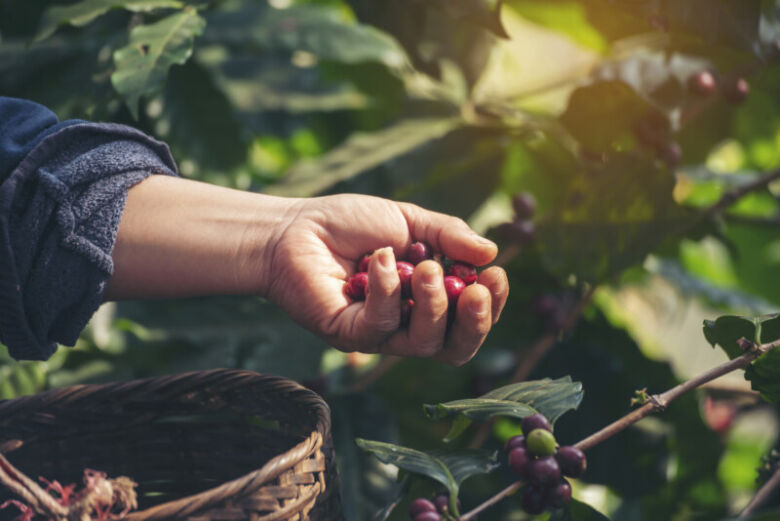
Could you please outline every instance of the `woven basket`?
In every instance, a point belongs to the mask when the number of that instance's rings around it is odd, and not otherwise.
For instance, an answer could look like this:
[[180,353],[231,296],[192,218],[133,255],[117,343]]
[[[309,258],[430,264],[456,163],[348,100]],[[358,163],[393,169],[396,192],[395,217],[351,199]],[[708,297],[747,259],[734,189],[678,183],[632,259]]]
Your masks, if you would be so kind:
[[[126,516],[125,521],[187,520],[192,521],[307,521],[336,521],[342,518],[327,404],[316,394],[288,379],[245,371],[221,369],[101,385],[80,385],[0,402],[0,447],[11,464],[35,480],[39,475],[63,483],[80,483],[85,467],[106,472],[109,477],[128,476],[138,483],[139,508]],[[0,487],[0,503],[11,497],[10,492]],[[0,520],[13,517],[9,508],[0,511]]]

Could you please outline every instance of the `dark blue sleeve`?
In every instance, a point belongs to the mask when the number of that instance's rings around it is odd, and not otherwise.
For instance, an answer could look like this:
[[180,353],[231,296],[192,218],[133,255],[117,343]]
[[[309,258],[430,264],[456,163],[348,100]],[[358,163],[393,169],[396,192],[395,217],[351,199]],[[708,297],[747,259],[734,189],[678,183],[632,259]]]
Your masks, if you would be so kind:
[[37,104],[0,97],[0,266],[0,339],[15,359],[48,359],[59,344],[72,345],[102,301],[107,282],[113,272],[112,252],[128,189],[151,174],[176,175],[176,165],[166,145],[130,127],[115,124],[74,121],[59,123],[51,112]]
[[28,153],[47,136],[66,126],[83,122],[79,120],[71,120],[60,122],[55,114],[47,108],[39,104],[26,100],[0,96],[0,183],[5,180]]

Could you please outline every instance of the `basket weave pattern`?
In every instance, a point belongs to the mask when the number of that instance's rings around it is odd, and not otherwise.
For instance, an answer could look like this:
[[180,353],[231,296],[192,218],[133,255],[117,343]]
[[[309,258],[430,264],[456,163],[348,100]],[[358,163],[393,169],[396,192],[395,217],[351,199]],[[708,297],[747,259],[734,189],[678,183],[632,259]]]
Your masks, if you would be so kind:
[[[139,509],[125,516],[126,521],[188,520],[193,521],[336,521],[342,519],[331,436],[329,408],[318,395],[287,379],[245,371],[220,369],[119,383],[75,386],[0,402],[0,448],[17,468],[31,477],[42,476],[65,483],[78,481],[84,468],[100,469],[110,476],[126,475],[139,483]],[[0,502],[12,496],[0,489]]]

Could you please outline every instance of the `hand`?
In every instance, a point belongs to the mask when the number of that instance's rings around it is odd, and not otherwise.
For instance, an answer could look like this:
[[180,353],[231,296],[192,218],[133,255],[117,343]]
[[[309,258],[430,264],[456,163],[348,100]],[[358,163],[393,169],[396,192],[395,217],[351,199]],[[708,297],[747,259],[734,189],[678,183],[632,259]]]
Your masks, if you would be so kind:
[[[498,252],[495,244],[478,236],[460,219],[425,210],[414,205],[359,195],[338,195],[296,201],[289,220],[274,240],[266,273],[268,297],[280,306],[296,321],[340,349],[402,356],[429,357],[454,365],[461,365],[472,358],[499,317],[508,296],[508,282],[503,268],[492,267],[483,271],[475,284],[466,287],[459,299],[454,322],[447,328],[447,298],[444,290],[442,268],[434,261],[421,262],[415,270],[412,283],[415,304],[408,328],[400,329],[400,285],[393,252],[403,255],[413,241],[424,241],[447,257],[481,266],[493,260]],[[346,280],[354,273],[357,262],[365,253],[378,249],[370,259],[368,296],[364,302],[353,302],[343,293]]]

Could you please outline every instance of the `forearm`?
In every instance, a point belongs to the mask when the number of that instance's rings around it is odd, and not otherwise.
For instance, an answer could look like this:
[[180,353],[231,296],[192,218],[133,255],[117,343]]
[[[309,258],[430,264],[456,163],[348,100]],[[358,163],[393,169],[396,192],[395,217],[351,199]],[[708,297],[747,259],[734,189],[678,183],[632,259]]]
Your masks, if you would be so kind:
[[130,190],[112,254],[115,269],[106,293],[107,300],[159,297],[173,297],[224,294],[248,294],[265,295],[267,291],[269,266],[274,242],[294,210],[295,200],[250,193],[183,179],[164,176],[152,176]]

